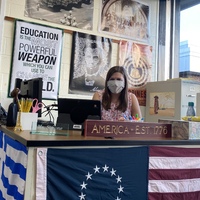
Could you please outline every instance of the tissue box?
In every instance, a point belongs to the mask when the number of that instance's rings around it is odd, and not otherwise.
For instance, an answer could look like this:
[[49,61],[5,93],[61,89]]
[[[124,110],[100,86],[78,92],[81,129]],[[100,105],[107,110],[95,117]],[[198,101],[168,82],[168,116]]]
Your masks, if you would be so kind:
[[169,123],[173,126],[171,126],[172,130],[172,138],[180,139],[183,140],[187,140],[200,139],[200,122],[185,121],[181,120],[175,120],[159,119],[158,122],[161,123]]

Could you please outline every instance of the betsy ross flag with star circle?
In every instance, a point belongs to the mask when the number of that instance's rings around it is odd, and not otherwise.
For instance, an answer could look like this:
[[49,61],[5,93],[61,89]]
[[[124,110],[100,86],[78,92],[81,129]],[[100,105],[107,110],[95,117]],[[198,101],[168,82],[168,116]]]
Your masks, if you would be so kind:
[[[37,149],[38,158],[37,161],[37,170],[41,172],[38,178],[37,176],[37,188],[36,192],[37,200],[43,199],[52,200],[58,199],[59,200],[65,199],[74,200],[122,200],[147,199],[148,193],[148,147],[131,147],[129,148],[99,148],[77,149],[51,149],[41,148]],[[43,183],[43,187],[40,189],[39,178]]]

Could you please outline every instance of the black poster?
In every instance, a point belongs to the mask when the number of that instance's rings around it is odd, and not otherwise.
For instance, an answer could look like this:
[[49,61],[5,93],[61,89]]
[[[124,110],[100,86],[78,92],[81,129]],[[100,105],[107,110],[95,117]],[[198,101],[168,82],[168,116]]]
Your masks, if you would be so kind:
[[71,64],[70,75],[69,90],[69,94],[73,94],[92,95],[96,91],[104,88],[105,83],[105,79],[107,72],[110,67],[111,59],[111,39],[77,32],[74,32],[73,35],[72,49]]

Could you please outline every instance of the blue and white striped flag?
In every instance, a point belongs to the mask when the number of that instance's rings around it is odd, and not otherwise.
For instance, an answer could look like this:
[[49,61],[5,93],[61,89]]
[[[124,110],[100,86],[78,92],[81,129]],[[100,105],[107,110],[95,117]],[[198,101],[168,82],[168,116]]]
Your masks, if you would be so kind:
[[28,152],[26,147],[20,143],[14,140],[7,136],[2,132],[0,130],[0,170],[1,174],[0,183],[0,199],[3,200],[23,200],[24,198],[24,192],[26,176],[27,158],[27,154]]

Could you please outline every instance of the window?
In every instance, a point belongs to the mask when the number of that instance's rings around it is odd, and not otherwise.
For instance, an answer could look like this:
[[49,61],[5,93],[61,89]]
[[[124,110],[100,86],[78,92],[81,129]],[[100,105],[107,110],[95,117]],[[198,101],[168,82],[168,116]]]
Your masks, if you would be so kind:
[[200,14],[200,4],[198,4],[194,5],[194,0],[193,3],[190,7],[190,5],[184,6],[181,7],[180,18],[180,37],[179,66],[179,70],[180,74],[193,72],[200,72],[200,65],[199,67],[200,59],[200,26],[199,22]]

